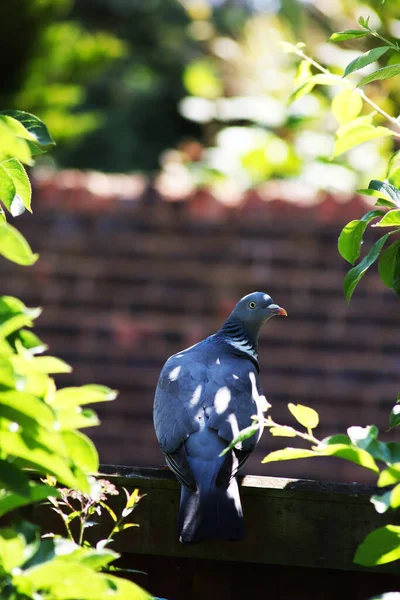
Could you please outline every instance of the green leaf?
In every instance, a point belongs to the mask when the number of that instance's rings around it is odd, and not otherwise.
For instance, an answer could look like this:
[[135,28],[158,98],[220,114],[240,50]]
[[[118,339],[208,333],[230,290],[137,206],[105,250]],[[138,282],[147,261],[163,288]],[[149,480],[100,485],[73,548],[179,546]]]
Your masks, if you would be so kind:
[[389,429],[392,429],[400,424],[400,405],[396,404],[392,409],[390,415],[390,424]]
[[375,206],[381,206],[389,208],[393,208],[393,206],[394,206],[392,202],[381,198],[380,198],[376,201]]
[[10,159],[1,163],[2,170],[5,170],[7,174],[13,183],[15,192],[10,206],[7,206],[13,216],[17,216],[22,213],[25,208],[30,212],[32,212],[31,207],[31,187],[29,179],[25,169],[21,163],[21,162],[16,159]]
[[18,533],[14,528],[2,528],[0,531],[0,572],[9,573],[15,568],[20,566],[24,561],[24,554],[25,544],[23,536]]
[[[115,523],[119,520],[118,519],[115,513],[112,509],[112,508],[108,506],[105,502],[101,501],[99,501],[100,506],[102,506],[110,515],[112,519]],[[105,540],[105,542],[109,543],[109,540]]]
[[74,431],[63,431],[61,435],[66,447],[67,453],[72,461],[86,473],[94,474],[98,471],[99,463],[98,454],[95,446],[89,438],[80,432]]
[[[53,475],[58,479],[60,483],[72,488],[77,487],[77,480],[69,466],[69,459],[60,455],[53,449],[56,445],[56,436],[46,432],[46,430],[38,431],[33,435],[26,431],[21,432],[16,429],[11,421],[8,430],[5,426],[5,421],[3,418],[3,427],[0,433],[2,451],[7,455],[15,457],[23,466],[34,468],[44,475],[49,474]],[[84,491],[88,490],[88,485],[86,485]]]
[[[12,215],[12,206],[13,200],[16,194],[16,189],[13,181],[6,171],[3,166],[4,163],[0,163],[0,199]],[[18,216],[17,214],[12,216]]]
[[360,69],[361,69],[375,61],[382,56],[389,50],[391,49],[390,46],[384,46],[380,47],[374,48],[366,52],[349,63],[346,68],[344,73],[344,77]]
[[361,87],[371,82],[378,80],[384,80],[392,78],[400,74],[400,64],[394,64],[381,68],[374,72],[364,77],[358,82],[357,87]]
[[382,514],[386,512],[390,507],[390,502],[391,490],[388,491],[381,495],[373,495],[370,499],[371,502],[374,506],[376,511],[380,514]]
[[360,545],[357,550],[353,561],[364,566],[375,566],[392,562],[400,558],[400,527],[393,525],[387,525],[370,533]]
[[360,448],[345,444],[329,444],[318,447],[318,454],[322,456],[335,456],[347,460],[377,473],[380,472],[372,456],[367,451]]
[[341,126],[358,117],[363,107],[363,103],[360,94],[348,88],[344,88],[336,95],[332,101],[332,113],[338,121]]
[[388,238],[390,234],[386,234],[376,242],[369,252],[357,266],[352,268],[347,274],[344,281],[344,291],[347,303],[349,303],[353,293],[357,285],[369,267],[375,262]]
[[12,492],[8,492],[0,491],[0,517],[11,511],[19,507],[34,503],[40,502],[46,499],[50,496],[58,496],[58,492],[56,488],[45,485],[29,482],[29,493],[22,495]]
[[377,483],[378,487],[385,487],[389,485],[392,485],[400,481],[400,463],[394,463],[381,472],[378,479]]
[[310,458],[318,456],[318,453],[311,450],[304,449],[298,448],[291,448],[289,447],[284,449],[271,452],[261,461],[263,464],[273,462],[284,460],[291,460],[305,458]]
[[0,358],[0,385],[10,388],[15,388],[16,382],[13,368],[9,360],[5,358]]
[[22,301],[17,298],[10,296],[0,296],[0,322],[4,321],[4,318],[8,318],[12,315],[17,314],[24,314],[28,316],[32,319],[37,318],[41,313],[40,307],[32,308],[28,308]]
[[[79,546],[72,541],[58,537],[45,538],[41,539],[39,536],[39,545],[37,545],[35,551],[24,565],[24,570],[30,569],[35,566],[42,564],[48,561],[51,561],[60,555],[65,556],[73,552],[79,547]],[[16,585],[17,581],[12,581]],[[26,522],[22,523],[26,526]],[[32,524],[28,524],[33,528]],[[40,535],[40,530],[37,531]]]
[[[389,183],[378,180],[372,180],[369,184],[368,190],[369,189],[373,195],[382,196],[387,200],[395,205],[400,208],[400,190],[393,185]],[[379,193],[375,195],[375,191]]]
[[369,24],[370,16],[368,16],[365,20],[363,17],[359,17],[358,22],[360,26],[365,28],[368,29],[369,29]]
[[378,428],[374,425],[369,425],[364,427],[358,426],[350,426],[347,430],[348,437],[351,443],[360,447],[367,449],[371,442],[376,440],[378,436],[379,432]]
[[395,457],[399,449],[397,444],[380,442],[377,438],[379,432],[377,427],[373,425],[364,427],[356,426],[349,427],[347,431],[350,442],[355,446],[364,450],[374,458],[374,459],[389,463],[397,460]]
[[299,64],[297,70],[296,76],[294,80],[294,87],[298,87],[304,83],[306,81],[312,76],[311,67],[310,63],[306,60],[302,60]]
[[65,373],[69,373],[72,371],[72,367],[62,360],[58,358],[50,356],[42,356],[33,358],[30,362],[33,363],[33,370],[40,373],[53,374]]
[[390,495],[390,506],[393,510],[394,509],[398,508],[400,505],[400,484],[398,484],[391,490]]
[[23,392],[19,392],[14,390],[0,392],[0,416],[7,418],[11,421],[15,421],[23,426],[23,419],[19,418],[26,416],[34,423],[41,425],[46,428],[54,430],[55,422],[55,415],[49,406],[33,395]]
[[[389,288],[393,288],[394,282],[395,270],[396,264],[399,260],[400,240],[396,240],[383,252],[381,256],[378,264],[378,268],[379,274],[383,283]],[[399,420],[400,423],[400,417]]]
[[[57,558],[38,565],[24,571],[23,575],[24,579],[30,582],[34,590],[45,592],[46,597],[56,600],[69,600],[71,596],[83,600],[96,600],[109,597],[109,587],[103,575],[97,573],[87,566],[82,565],[77,561],[73,563],[66,558],[64,560]],[[18,577],[14,577],[14,581],[18,584]]]
[[307,429],[313,429],[318,426],[319,420],[319,416],[317,412],[313,409],[309,407],[298,404],[298,405],[293,404],[289,402],[288,408],[291,413],[300,424]]
[[52,401],[52,405],[57,408],[61,408],[65,409],[69,407],[75,407],[81,405],[98,402],[111,401],[115,399],[117,395],[116,391],[104,386],[93,384],[90,384],[79,387],[68,387],[57,391]]
[[360,194],[378,198],[377,203],[376,201],[375,206],[385,206],[391,208],[395,206],[393,202],[390,200],[384,200],[381,196],[383,195],[382,194],[375,190],[367,189],[359,189],[355,191]]
[[387,227],[400,226],[400,209],[395,209],[387,212],[383,218],[377,223],[374,225],[377,227]]
[[21,329],[18,333],[18,338],[21,342],[24,348],[30,351],[32,355],[39,354],[45,352],[48,348],[48,346],[38,338],[38,336],[31,331],[25,329]]
[[332,74],[318,74],[311,77],[300,85],[290,96],[287,103],[290,104],[297,100],[303,96],[311,92],[316,85],[344,85],[342,80],[339,76]]
[[22,327],[27,326],[32,326],[33,324],[32,319],[28,315],[22,314],[17,314],[5,320],[0,326],[0,336],[4,337],[8,337],[18,330]]
[[8,129],[14,136],[33,142],[35,141],[35,137],[21,124],[19,120],[15,119],[14,117],[10,115],[5,113],[4,111],[0,111],[0,122],[6,125]]
[[288,426],[273,426],[275,427],[270,427],[269,431],[273,436],[290,437],[296,437],[296,432],[292,427]]
[[349,30],[333,33],[327,41],[334,42],[338,42],[345,41],[351,39],[355,39],[363,37],[369,35],[369,31],[363,31],[358,29],[356,30]]
[[19,356],[15,356],[11,359],[15,369],[23,373],[42,373],[46,374],[69,373],[73,370],[67,363],[55,357],[47,356],[42,356],[36,357],[32,356],[28,357]]
[[391,130],[385,127],[380,126],[376,126],[372,123],[373,115],[369,115],[359,117],[344,125],[339,128],[336,133],[334,151],[333,157],[336,157],[356,146],[365,142],[378,138],[392,136],[393,134]]
[[343,229],[338,240],[338,246],[339,252],[343,258],[352,264],[357,260],[360,254],[360,251],[363,235],[367,226],[372,220],[385,214],[384,211],[378,210],[372,210],[363,216],[361,220],[354,220],[348,223]]
[[65,410],[57,410],[57,418],[61,431],[71,430],[100,425],[100,422],[96,414],[93,410],[87,409],[82,410],[79,406],[74,409]]
[[[400,186],[400,152],[398,149],[389,159],[385,177],[386,181],[387,179],[397,190]],[[400,207],[400,203],[398,206]]]
[[0,162],[4,160],[16,158],[22,162],[29,165],[33,162],[31,157],[31,153],[29,147],[29,142],[25,139],[18,137],[15,132],[15,126],[18,122],[0,115],[0,137],[1,141],[0,150]]
[[139,527],[139,524],[135,523],[124,523],[115,528],[114,532],[115,531],[117,533],[121,532],[129,528],[135,527]]
[[75,559],[76,553],[80,552],[79,562],[83,565],[88,567],[94,571],[98,571],[121,556],[118,553],[109,549],[104,549],[100,551],[92,549],[90,550],[85,550],[82,552],[83,548],[81,551],[77,550],[68,558]]
[[207,59],[200,59],[190,62],[186,67],[183,76],[183,83],[189,94],[206,98],[213,100],[221,96],[223,92],[223,89],[221,81],[211,61]]
[[145,591],[129,580],[114,576],[108,575],[101,575],[107,579],[109,587],[113,592],[112,596],[113,600],[156,600]]
[[0,254],[11,261],[24,266],[34,264],[38,258],[38,254],[33,254],[31,249],[27,241],[17,229],[5,222],[0,222]]
[[77,518],[81,515],[80,511],[72,511],[67,517],[64,512],[63,515],[65,516],[61,517],[64,519],[65,524],[67,524],[69,525],[73,520]]
[[133,508],[139,500],[139,489],[134,489],[130,495],[125,488],[124,488],[127,498],[126,508],[129,509],[129,508]]
[[14,492],[20,495],[29,497],[30,492],[29,481],[25,473],[10,462],[0,459],[0,487],[9,491]]
[[219,456],[223,456],[229,451],[234,448],[241,449],[242,442],[248,439],[259,432],[263,425],[256,422],[255,423],[242,430],[220,454]]
[[[13,584],[19,591],[19,586],[24,586],[28,582],[34,592],[39,592],[55,600],[69,600],[73,597],[82,600],[95,600],[111,597],[115,600],[153,600],[150,595],[132,582],[107,574],[97,572],[93,569],[98,567],[99,561],[91,560],[86,561],[83,552],[75,551],[71,554],[76,556],[75,560],[69,555],[58,556],[52,560],[43,561],[19,574],[14,575]],[[95,551],[90,551],[92,557]],[[103,550],[100,556],[104,556]]]
[[18,110],[3,110],[0,114],[9,116],[18,121],[29,133],[30,139],[40,146],[46,148],[56,145],[51,137],[47,127],[39,118],[27,112]]
[[400,444],[396,442],[386,442],[385,445],[389,454],[389,458],[388,459],[383,462],[385,462],[390,465],[399,463],[400,461]]

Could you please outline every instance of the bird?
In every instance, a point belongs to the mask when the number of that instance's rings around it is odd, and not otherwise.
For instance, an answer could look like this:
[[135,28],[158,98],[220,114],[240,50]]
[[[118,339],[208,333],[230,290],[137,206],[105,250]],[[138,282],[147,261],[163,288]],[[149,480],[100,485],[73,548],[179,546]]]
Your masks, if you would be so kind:
[[[259,378],[258,339],[261,328],[268,319],[276,315],[288,316],[286,310],[277,305],[266,292],[254,292],[243,297],[237,304],[219,331],[187,349],[168,358],[161,371],[155,393],[153,416],[156,435],[167,464],[182,485],[178,521],[179,541],[185,544],[195,543],[210,539],[241,540],[244,536],[243,514],[236,475],[246,462],[261,437],[263,426],[262,412],[269,406],[263,394]],[[243,429],[254,424],[254,414],[258,417],[259,426],[251,437],[237,444],[222,457],[221,454]]]

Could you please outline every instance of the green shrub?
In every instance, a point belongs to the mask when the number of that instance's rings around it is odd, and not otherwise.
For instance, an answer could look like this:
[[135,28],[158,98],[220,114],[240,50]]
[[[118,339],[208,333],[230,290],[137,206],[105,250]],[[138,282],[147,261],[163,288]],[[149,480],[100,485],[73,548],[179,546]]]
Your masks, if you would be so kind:
[[[53,476],[61,484],[73,489],[78,497],[91,497],[94,484],[92,475],[98,471],[98,454],[93,443],[79,429],[99,424],[95,412],[87,407],[90,403],[113,400],[116,396],[115,390],[94,384],[57,390],[53,375],[71,372],[71,367],[60,359],[43,354],[48,348],[30,329],[41,309],[27,307],[18,298],[3,296],[0,301],[0,519],[6,525],[0,528],[0,597],[12,600],[66,599],[97,600],[111,594],[116,599],[147,599],[149,595],[133,583],[102,571],[119,556],[103,543],[96,548],[82,547],[73,540],[56,536],[42,538],[38,527],[20,519],[17,510],[22,506],[47,500],[57,506],[64,498],[48,477]],[[23,164],[31,165],[34,157],[54,145],[46,127],[37,117],[21,111],[1,111],[0,116],[0,198],[6,210],[14,217],[31,208],[31,192],[29,180]],[[32,265],[38,257],[18,230],[6,222],[6,212],[0,207],[0,254],[21,265]],[[41,481],[28,476],[32,470],[48,478]],[[127,511],[134,507],[137,494],[129,497]],[[125,526],[119,522],[114,527],[114,532]]]

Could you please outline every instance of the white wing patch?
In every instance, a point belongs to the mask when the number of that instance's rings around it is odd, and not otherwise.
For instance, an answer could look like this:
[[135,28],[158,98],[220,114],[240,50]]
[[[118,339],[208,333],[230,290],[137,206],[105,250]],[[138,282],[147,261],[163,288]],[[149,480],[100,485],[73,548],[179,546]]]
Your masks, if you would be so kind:
[[231,393],[228,387],[224,386],[219,388],[215,396],[214,404],[216,413],[219,415],[223,414],[227,409],[229,405],[231,398]]
[[190,398],[189,402],[189,406],[192,408],[197,407],[199,403],[202,390],[202,386],[200,383],[196,388],[193,394],[192,398]]
[[171,370],[168,376],[170,381],[176,381],[178,377],[182,367],[180,366],[178,366]]
[[251,382],[252,388],[252,396],[255,402],[256,402],[259,421],[262,422],[263,420],[263,415],[262,413],[267,411],[271,406],[264,395],[259,394],[256,383],[256,378],[254,373],[250,372],[249,374],[249,378]]

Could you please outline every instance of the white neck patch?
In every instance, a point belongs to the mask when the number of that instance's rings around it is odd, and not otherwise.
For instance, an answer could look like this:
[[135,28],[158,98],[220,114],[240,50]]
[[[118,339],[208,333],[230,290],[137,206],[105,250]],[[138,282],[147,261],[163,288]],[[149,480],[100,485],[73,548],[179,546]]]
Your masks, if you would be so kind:
[[257,353],[252,345],[247,341],[243,339],[234,338],[226,337],[225,340],[228,343],[232,346],[238,349],[247,354],[257,361],[258,361],[258,357]]

